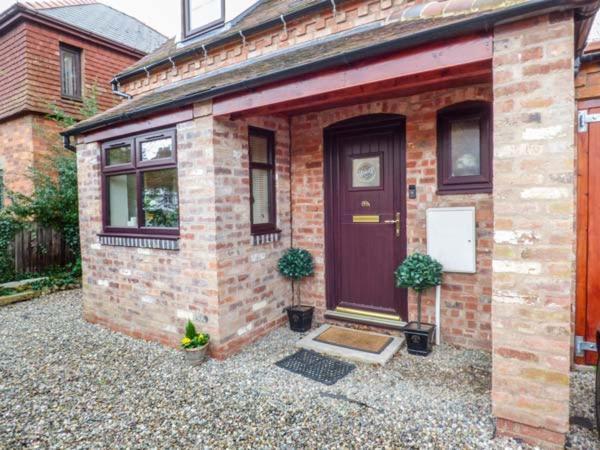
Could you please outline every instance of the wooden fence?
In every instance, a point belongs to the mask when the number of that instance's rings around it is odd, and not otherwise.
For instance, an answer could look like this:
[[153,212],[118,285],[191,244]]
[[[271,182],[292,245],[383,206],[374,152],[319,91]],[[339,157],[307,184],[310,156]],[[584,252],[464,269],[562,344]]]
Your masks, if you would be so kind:
[[11,250],[15,266],[15,271],[17,274],[24,273],[38,273],[55,266],[63,266],[75,260],[74,256],[67,246],[63,236],[58,232],[52,229],[40,226],[34,226],[32,228],[18,232],[15,236]]

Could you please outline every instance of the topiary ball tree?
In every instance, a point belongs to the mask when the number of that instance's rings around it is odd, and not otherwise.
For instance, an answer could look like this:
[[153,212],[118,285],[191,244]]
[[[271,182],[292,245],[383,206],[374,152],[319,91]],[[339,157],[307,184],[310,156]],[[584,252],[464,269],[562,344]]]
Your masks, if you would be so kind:
[[[314,274],[314,263],[312,255],[307,250],[298,248],[289,248],[278,261],[278,270],[281,275],[291,280],[292,282],[292,292],[293,294],[292,303],[294,306],[294,283]],[[300,304],[300,289],[298,289],[298,304]]]
[[414,290],[417,294],[418,319],[417,317],[418,328],[421,328],[421,300],[422,292],[432,287],[440,285],[442,281],[442,266],[439,262],[427,255],[419,253],[414,253],[406,258],[404,262],[396,269],[395,273],[396,287],[409,288]]

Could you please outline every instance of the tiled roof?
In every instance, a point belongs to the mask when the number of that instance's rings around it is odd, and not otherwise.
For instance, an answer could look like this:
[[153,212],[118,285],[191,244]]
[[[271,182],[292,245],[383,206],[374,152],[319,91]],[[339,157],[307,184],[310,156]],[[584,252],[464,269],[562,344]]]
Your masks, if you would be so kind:
[[[275,19],[279,20],[282,14],[288,14],[325,3],[327,7],[331,5],[331,0],[326,1],[320,0],[260,0],[256,6],[220,29],[179,46],[174,39],[170,40],[163,46],[134,64],[116,76],[120,79],[125,75],[169,58],[177,58],[180,54],[195,50],[229,37],[239,37],[239,33]],[[412,2],[404,9],[392,15],[391,20],[414,20],[426,18],[455,16],[473,12],[482,12],[530,2],[532,0],[443,0],[441,1],[428,1]],[[341,4],[342,0],[336,0],[336,3]]]
[[[145,57],[127,69],[123,73],[133,71],[169,57],[175,57],[179,54],[194,49],[201,49],[203,45],[208,45],[213,42],[217,41],[229,36],[239,36],[239,32],[260,25],[273,19],[279,19],[282,14],[290,14],[303,9],[323,3],[323,0],[260,0],[256,5],[232,21],[226,24],[222,28],[190,41],[187,44],[178,46],[174,39],[169,41],[155,52]],[[331,5],[330,0],[326,2]]]
[[202,93],[208,98],[223,94],[223,90],[247,80],[252,80],[303,67],[355,51],[363,50],[422,32],[434,32],[438,28],[478,16],[479,12],[460,17],[429,19],[414,21],[399,21],[387,24],[376,23],[309,42],[292,48],[281,50],[247,61],[160,88],[149,93],[138,96],[76,125],[74,129],[85,128],[89,125],[99,124],[107,120],[118,119],[147,110],[187,100],[191,103],[198,100],[192,97]]
[[21,4],[35,10],[40,13],[61,21],[146,53],[151,52],[159,47],[166,41],[166,37],[137,19],[101,3],[91,0],[52,0],[46,1],[21,2]]
[[[164,86],[148,93],[142,94],[90,119],[81,122],[65,132],[71,135],[109,124],[143,116],[158,110],[175,107],[217,97],[283,79],[333,67],[369,56],[397,51],[434,41],[493,28],[496,23],[534,14],[538,11],[562,10],[566,7],[578,8],[589,4],[576,1],[562,3],[551,0],[447,0],[438,2],[410,3],[406,9],[394,12],[386,20],[270,53],[186,80]],[[264,0],[270,3],[274,0]]]

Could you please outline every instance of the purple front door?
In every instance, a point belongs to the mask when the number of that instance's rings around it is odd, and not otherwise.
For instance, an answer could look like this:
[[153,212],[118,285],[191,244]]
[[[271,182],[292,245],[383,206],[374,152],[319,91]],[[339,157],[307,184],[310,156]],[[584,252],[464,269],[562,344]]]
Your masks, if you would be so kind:
[[405,202],[404,188],[405,184],[404,121],[401,116],[382,114],[352,119],[330,127],[325,132],[326,188],[327,285],[328,309],[345,308],[396,316],[407,319],[406,290],[395,288],[393,272],[406,255]]

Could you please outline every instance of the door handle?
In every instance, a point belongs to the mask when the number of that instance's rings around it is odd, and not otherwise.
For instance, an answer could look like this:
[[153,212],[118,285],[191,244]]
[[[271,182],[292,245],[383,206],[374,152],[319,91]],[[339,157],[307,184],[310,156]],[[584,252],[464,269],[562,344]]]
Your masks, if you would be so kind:
[[395,215],[395,219],[393,220],[386,220],[382,222],[385,224],[394,224],[395,226],[395,231],[396,237],[400,237],[401,233],[401,225],[400,214],[398,211]]

